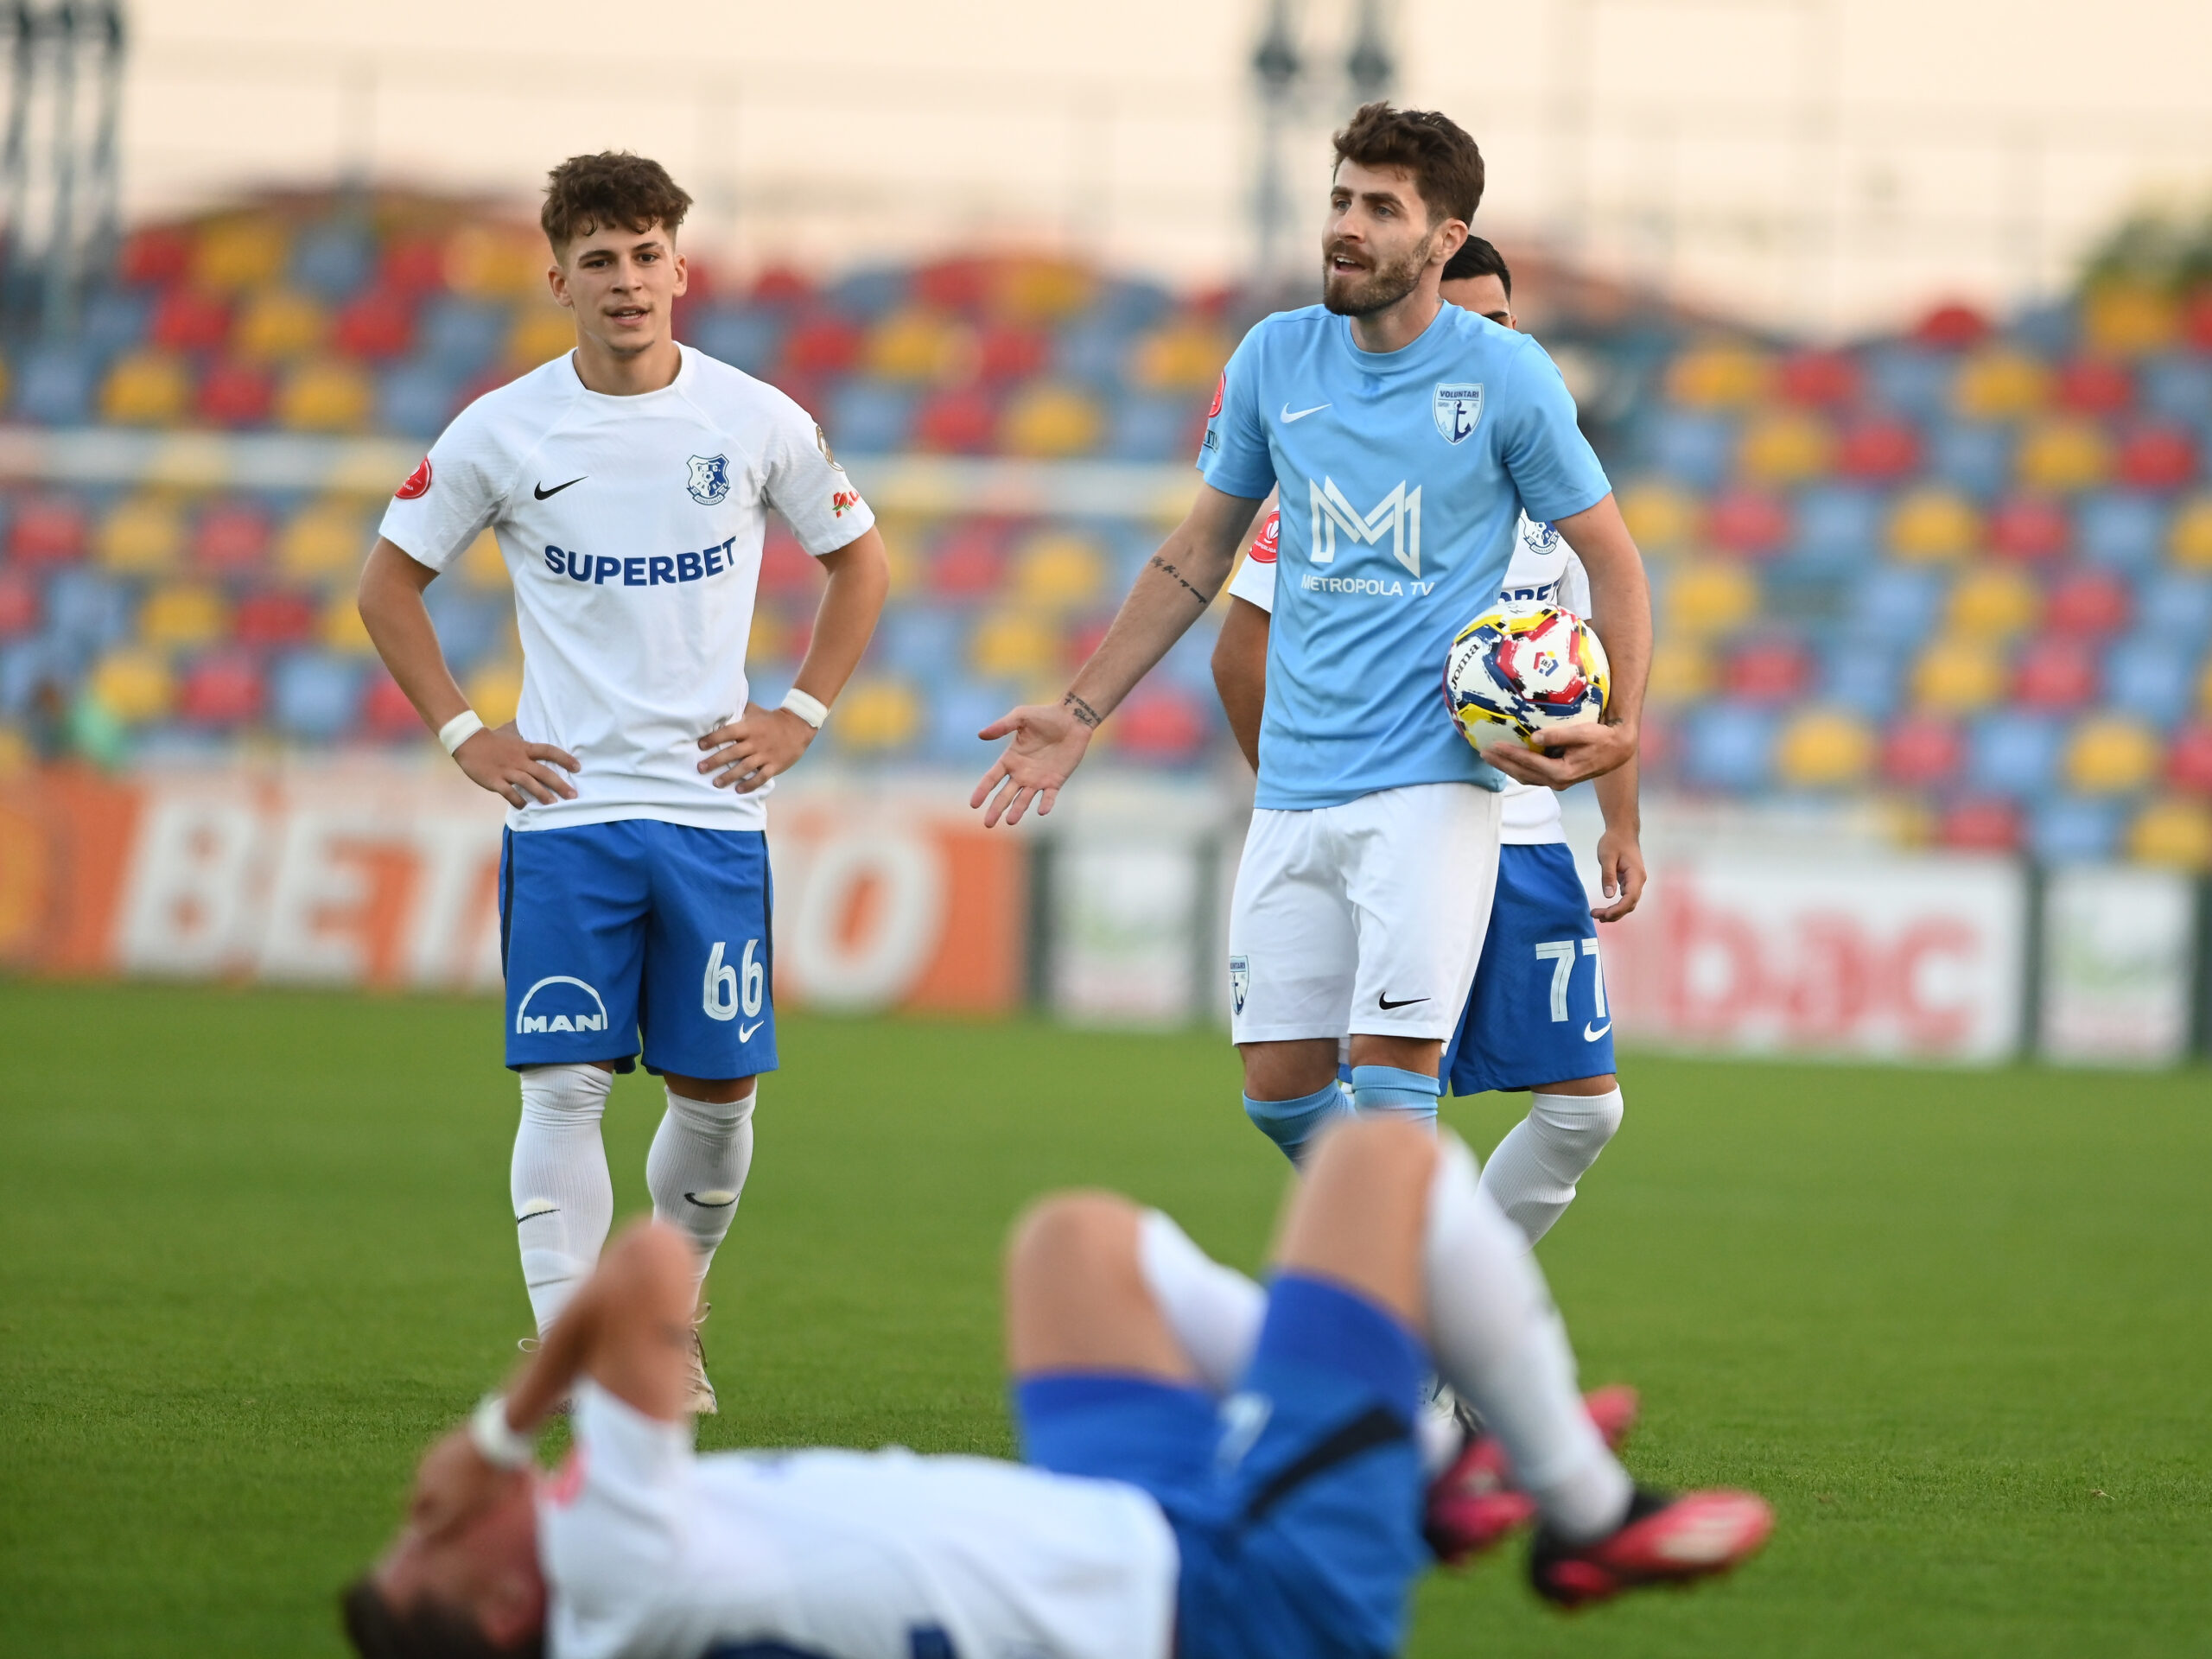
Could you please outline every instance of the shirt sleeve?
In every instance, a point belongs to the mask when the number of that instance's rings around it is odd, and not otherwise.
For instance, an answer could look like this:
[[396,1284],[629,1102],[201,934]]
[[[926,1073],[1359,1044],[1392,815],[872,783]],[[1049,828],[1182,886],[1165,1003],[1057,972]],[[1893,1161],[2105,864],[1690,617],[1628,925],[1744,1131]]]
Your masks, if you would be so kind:
[[1611,493],[1611,485],[1592,447],[1579,428],[1575,404],[1552,359],[1533,339],[1525,338],[1510,374],[1499,436],[1500,454],[1529,518],[1555,522],[1592,507]]
[[695,1459],[689,1426],[650,1418],[587,1379],[575,1388],[574,1447],[567,1465],[543,1481],[540,1489],[541,1552],[559,1598],[571,1617],[586,1622],[616,1618],[639,1594],[650,1594],[680,1551],[684,1519],[683,1505]]
[[502,447],[497,444],[480,403],[463,410],[437,439],[421,464],[398,487],[380,523],[379,533],[413,559],[435,571],[443,572],[499,516],[511,468]]
[[1249,332],[1230,359],[1217,386],[1197,464],[1205,481],[1225,493],[1251,499],[1263,499],[1277,486],[1272,455],[1257,400],[1256,378],[1262,323]]
[[786,519],[804,550],[817,557],[849,545],[876,524],[874,512],[835,457],[821,425],[796,403],[785,397],[772,425],[764,484],[767,501]]
[[1230,595],[1252,604],[1264,613],[1272,613],[1279,550],[1280,509],[1271,511],[1229,586]]

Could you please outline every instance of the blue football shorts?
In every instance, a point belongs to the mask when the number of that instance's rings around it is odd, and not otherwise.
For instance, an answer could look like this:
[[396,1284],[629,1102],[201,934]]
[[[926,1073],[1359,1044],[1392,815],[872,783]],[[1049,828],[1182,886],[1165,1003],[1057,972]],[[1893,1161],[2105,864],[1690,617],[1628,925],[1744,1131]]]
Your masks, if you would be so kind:
[[1381,1659],[1401,1649],[1412,1584],[1432,1560],[1419,1532],[1425,1481],[1410,1427],[1428,1366],[1421,1342],[1397,1319],[1367,1300],[1319,1280],[1285,1274],[1274,1279],[1255,1360],[1237,1391],[1220,1402],[1201,1389],[1111,1374],[1042,1374],[1017,1381],[1014,1407],[1026,1461],[1059,1474],[1127,1482],[1159,1503],[1179,1544],[1177,1659]]
[[1605,995],[1595,920],[1568,846],[1555,843],[1502,846],[1496,896],[1466,1007],[1444,1054],[1441,1072],[1453,1095],[1517,1090],[1609,1074],[1616,1071],[1609,1006]]
[[631,1071],[641,1049],[649,1070],[705,1079],[739,1078],[776,1070],[770,878],[765,835],[758,830],[711,830],[643,818],[505,835],[499,887],[508,1067],[611,1060],[620,1071]]

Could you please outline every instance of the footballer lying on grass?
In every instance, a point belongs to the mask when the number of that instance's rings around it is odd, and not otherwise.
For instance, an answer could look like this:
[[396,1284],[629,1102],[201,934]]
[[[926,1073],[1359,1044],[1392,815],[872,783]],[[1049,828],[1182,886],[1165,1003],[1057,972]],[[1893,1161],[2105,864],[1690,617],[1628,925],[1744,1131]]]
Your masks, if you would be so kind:
[[[661,1224],[635,1226],[613,1249],[512,1383],[425,1456],[404,1528],[379,1564],[345,1593],[346,1630],[364,1659],[551,1651],[559,1659],[759,1655],[911,1659],[1020,1654],[1043,1659],[1363,1659],[1399,1650],[1411,1584],[1430,1561],[1420,1530],[1425,1471],[1412,1427],[1429,1366],[1480,1409],[1542,1514],[1529,1562],[1537,1592],[1565,1605],[1727,1569],[1764,1542],[1772,1516],[1758,1497],[1718,1491],[1672,1497],[1634,1486],[1582,1408],[1564,1330],[1521,1236],[1479,1185],[1465,1146],[1387,1116],[1325,1128],[1288,1207],[1268,1291],[1208,1258],[1166,1217],[1108,1193],[1060,1194],[1039,1204],[1016,1230],[1007,1267],[1007,1345],[1025,1465],[974,1457],[826,1450],[694,1455],[684,1411],[694,1274],[689,1241]],[[573,1389],[575,1447],[559,1472],[537,1478],[531,1435]]]

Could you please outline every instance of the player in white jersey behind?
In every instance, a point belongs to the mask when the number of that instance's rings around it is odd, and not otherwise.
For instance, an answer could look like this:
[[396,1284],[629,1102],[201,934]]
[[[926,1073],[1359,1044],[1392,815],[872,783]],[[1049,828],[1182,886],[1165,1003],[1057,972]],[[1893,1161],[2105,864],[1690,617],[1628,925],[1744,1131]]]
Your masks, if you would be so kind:
[[[685,1242],[658,1226],[628,1233],[513,1382],[425,1456],[404,1529],[377,1567],[345,1592],[346,1627],[362,1659],[456,1659],[550,1652],[556,1659],[1378,1659],[1402,1648],[1411,1586],[1427,1564],[1416,1522],[1422,1473],[1410,1429],[1429,1363],[1488,1414],[1543,1511],[1529,1564],[1538,1592],[1567,1606],[1726,1570],[1760,1546],[1773,1517],[1757,1497],[1719,1491],[1675,1497],[1635,1486],[1583,1414],[1564,1329],[1518,1234],[1482,1191],[1465,1146],[1392,1116],[1335,1124],[1320,1137],[1282,1228],[1268,1289],[1208,1259],[1167,1217],[1104,1192],[1064,1194],[1037,1205],[1017,1230],[1007,1262],[1006,1347],[1026,1467],[988,1459],[826,1450],[694,1455],[683,1412],[691,1267]],[[575,1446],[559,1472],[536,1479],[531,1440],[557,1399],[574,1389]]]
[[[887,562],[872,517],[812,419],[785,394],[677,342],[671,309],[686,281],[677,236],[690,200],[657,163],[624,152],[573,157],[551,172],[543,214],[553,298],[575,313],[576,348],[472,403],[397,493],[360,582],[360,613],[385,665],[467,777],[510,803],[499,882],[508,1066],[520,1073],[522,1104],[510,1179],[524,1276],[541,1338],[594,1264],[614,1212],[600,1121],[613,1074],[643,1059],[664,1081],[667,1103],[645,1166],[655,1213],[691,1240],[696,1289],[728,1228],[752,1160],[756,1077],[776,1067],[765,791],[804,753],[866,648],[888,588]],[[489,730],[470,709],[444,659],[422,593],[488,527],[513,578],[525,671],[516,721]],[[744,664],[767,512],[784,517],[829,576],[807,655],[779,709],[750,703]],[[715,1409],[695,1323],[690,1334],[690,1409]]]
[[[1486,1160],[1482,1183],[1534,1245],[1575,1197],[1576,1185],[1618,1129],[1623,1116],[1595,922],[1618,920],[1636,908],[1646,879],[1639,840],[1635,760],[1594,780],[1605,828],[1597,849],[1600,885],[1609,903],[1592,912],[1566,849],[1558,794],[1548,787],[1513,782],[1503,792],[1498,885],[1472,987],[1440,1073],[1452,1093],[1529,1090],[1531,1109]],[[1256,769],[1260,718],[1266,690],[1268,619],[1274,600],[1277,519],[1271,515],[1229,588],[1233,600],[1212,658],[1217,684],[1236,738]],[[1554,527],[1522,516],[1501,598],[1556,604],[1583,617],[1592,614],[1588,582],[1579,559]],[[1510,270],[1491,243],[1471,235],[1445,270],[1443,298],[1513,328]]]

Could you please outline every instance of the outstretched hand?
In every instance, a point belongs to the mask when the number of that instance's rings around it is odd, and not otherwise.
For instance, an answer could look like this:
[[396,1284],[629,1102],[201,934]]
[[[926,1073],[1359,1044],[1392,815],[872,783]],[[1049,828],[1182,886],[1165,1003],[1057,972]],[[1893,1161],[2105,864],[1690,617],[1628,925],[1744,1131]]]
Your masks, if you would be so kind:
[[985,741],[1009,736],[1013,739],[971,795],[970,807],[985,808],[985,827],[1017,823],[1033,798],[1040,817],[1050,813],[1058,793],[1086,753],[1093,728],[1065,704],[1020,706],[978,733]]
[[1483,748],[1482,758],[1517,782],[1559,789],[1613,771],[1636,756],[1637,736],[1624,727],[1590,722],[1548,728],[1540,735],[1548,753],[1540,753],[1510,740]]

